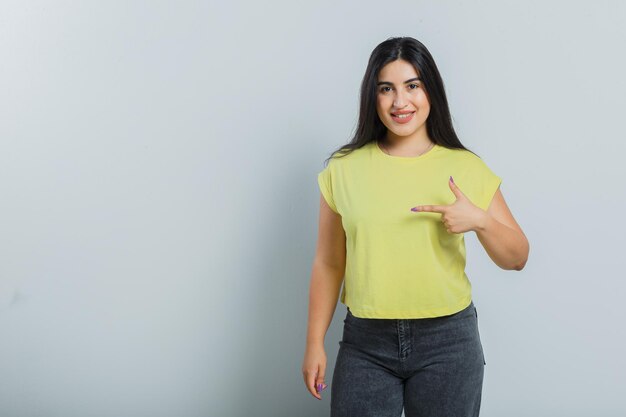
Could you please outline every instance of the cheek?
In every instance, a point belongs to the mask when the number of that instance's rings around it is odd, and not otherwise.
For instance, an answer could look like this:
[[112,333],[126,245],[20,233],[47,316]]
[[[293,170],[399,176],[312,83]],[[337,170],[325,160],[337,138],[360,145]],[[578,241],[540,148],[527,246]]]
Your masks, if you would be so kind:
[[427,113],[430,109],[430,106],[428,101],[425,97],[423,100],[420,100],[419,105],[422,110]]
[[383,118],[385,111],[386,105],[384,99],[381,99],[380,95],[377,99],[376,108],[379,117]]
[[430,107],[428,97],[422,90],[417,98],[419,103],[421,107],[429,108]]

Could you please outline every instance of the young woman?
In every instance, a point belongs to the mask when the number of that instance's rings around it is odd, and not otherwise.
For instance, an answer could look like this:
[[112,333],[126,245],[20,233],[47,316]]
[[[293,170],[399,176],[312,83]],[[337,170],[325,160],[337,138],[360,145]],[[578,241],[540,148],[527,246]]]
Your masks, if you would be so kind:
[[405,417],[466,417],[479,416],[485,360],[478,329],[477,310],[472,301],[471,284],[465,272],[464,233],[474,231],[493,262],[505,270],[522,270],[528,258],[529,243],[510,211],[499,188],[501,181],[478,156],[463,146],[454,131],[442,80],[431,54],[423,44],[409,37],[384,40],[372,53],[361,86],[359,122],[354,138],[331,155],[329,163],[317,176],[321,192],[318,242],[311,278],[307,338],[302,370],[305,386],[319,400],[325,384],[327,358],[324,349],[324,338],[333,316],[342,283],[341,302],[348,307],[331,385],[331,416],[399,417],[404,409]]

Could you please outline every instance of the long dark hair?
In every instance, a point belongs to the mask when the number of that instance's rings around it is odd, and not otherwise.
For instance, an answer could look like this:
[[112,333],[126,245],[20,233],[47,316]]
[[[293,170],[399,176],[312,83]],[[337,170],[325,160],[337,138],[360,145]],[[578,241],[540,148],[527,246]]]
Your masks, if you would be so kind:
[[370,142],[383,138],[387,129],[380,119],[376,110],[377,94],[377,79],[380,71],[387,63],[400,59],[404,60],[413,65],[421,80],[430,104],[430,111],[426,121],[427,133],[431,140],[438,145],[452,149],[464,149],[474,153],[465,147],[460,141],[453,127],[443,81],[433,58],[425,45],[411,37],[392,37],[379,44],[372,52],[361,84],[360,95],[360,110],[356,132],[350,142],[337,149],[325,160],[325,165],[329,159],[346,155]]

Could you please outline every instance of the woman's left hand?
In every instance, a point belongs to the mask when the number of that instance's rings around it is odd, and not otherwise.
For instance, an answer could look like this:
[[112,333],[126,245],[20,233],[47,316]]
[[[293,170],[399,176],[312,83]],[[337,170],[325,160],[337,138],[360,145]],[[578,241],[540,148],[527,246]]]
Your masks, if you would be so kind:
[[450,189],[456,197],[456,201],[452,204],[448,205],[421,205],[411,208],[412,211],[419,212],[435,212],[443,214],[441,220],[444,224],[448,233],[464,233],[470,231],[475,231],[480,225],[484,223],[487,212],[473,204],[468,198],[453,181],[451,176],[449,182]]

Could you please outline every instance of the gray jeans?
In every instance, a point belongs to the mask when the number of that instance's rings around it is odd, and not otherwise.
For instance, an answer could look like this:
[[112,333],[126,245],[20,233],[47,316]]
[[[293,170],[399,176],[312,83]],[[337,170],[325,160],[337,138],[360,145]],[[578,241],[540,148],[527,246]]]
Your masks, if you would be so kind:
[[477,311],[472,301],[469,306],[454,314],[440,317],[420,319],[380,319],[360,318],[353,316],[349,309],[344,320],[343,335],[337,357],[331,384],[331,417],[400,417],[404,408],[405,417],[478,417],[480,409],[485,361],[478,328]]

